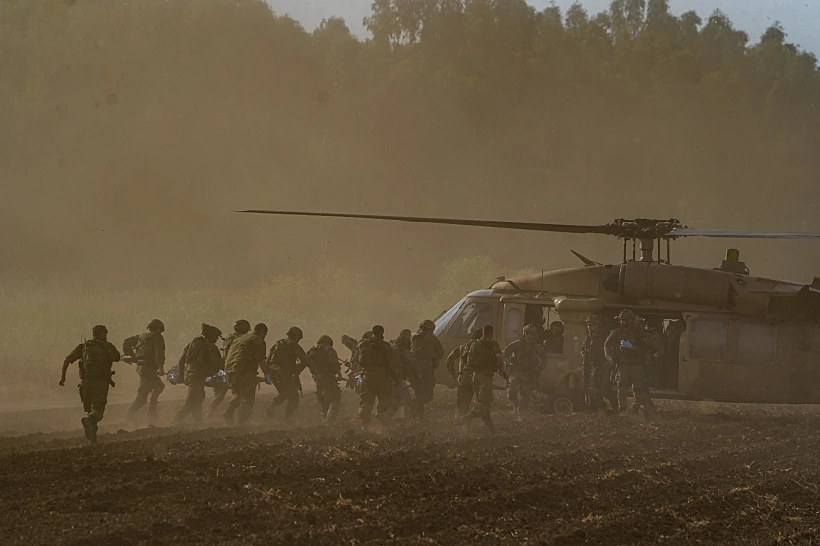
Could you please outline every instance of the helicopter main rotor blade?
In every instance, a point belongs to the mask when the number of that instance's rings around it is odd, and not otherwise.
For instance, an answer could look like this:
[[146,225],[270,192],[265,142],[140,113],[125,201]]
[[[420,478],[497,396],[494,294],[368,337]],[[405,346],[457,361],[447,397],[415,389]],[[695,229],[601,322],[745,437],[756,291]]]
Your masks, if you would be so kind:
[[295,216],[368,219],[396,221],[415,223],[439,224],[499,228],[547,232],[580,233],[592,233],[612,235],[616,234],[610,225],[576,225],[497,221],[445,218],[380,215],[345,213],[333,213],[255,209],[237,210],[236,212],[246,213]]
[[675,228],[665,236],[669,238],[697,236],[716,238],[738,238],[761,239],[820,239],[820,233],[780,232],[752,231],[740,230],[694,229],[696,228]]

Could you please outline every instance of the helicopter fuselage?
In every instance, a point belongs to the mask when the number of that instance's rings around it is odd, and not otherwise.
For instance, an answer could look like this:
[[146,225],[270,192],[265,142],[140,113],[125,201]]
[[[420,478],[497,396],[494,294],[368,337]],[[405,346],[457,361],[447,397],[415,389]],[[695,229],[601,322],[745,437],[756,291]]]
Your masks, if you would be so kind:
[[[586,334],[584,319],[596,313],[608,327],[615,327],[614,317],[622,308],[634,309],[665,342],[664,356],[655,361],[657,380],[653,394],[663,397],[743,402],[790,403],[820,403],[820,291],[817,286],[769,279],[721,269],[713,270],[653,262],[630,261],[619,265],[597,265],[540,273],[511,279],[499,278],[489,289],[473,291],[437,318],[435,331],[447,353],[468,340],[472,330],[492,323],[497,341],[503,347],[518,338],[524,325],[560,320],[565,327],[562,352],[550,353],[537,385],[545,395],[560,389],[577,403],[583,396],[583,367],[579,350]],[[438,383],[454,386],[443,366],[438,368]]]

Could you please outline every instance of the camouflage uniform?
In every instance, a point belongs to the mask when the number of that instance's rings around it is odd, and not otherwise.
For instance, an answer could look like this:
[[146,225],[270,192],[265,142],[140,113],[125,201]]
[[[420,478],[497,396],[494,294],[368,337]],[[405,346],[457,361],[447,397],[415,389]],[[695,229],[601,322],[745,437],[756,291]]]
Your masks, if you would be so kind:
[[378,399],[377,413],[376,418],[383,423],[387,421],[386,413],[392,404],[392,385],[395,381],[396,359],[392,348],[388,342],[384,341],[382,336],[374,333],[372,337],[360,341],[357,347],[362,376],[358,417],[361,421],[363,430],[367,430],[371,420],[374,402]]
[[606,399],[610,402],[613,411],[617,412],[619,408],[618,398],[613,390],[612,379],[614,368],[612,364],[605,359],[604,344],[608,335],[599,326],[597,331],[587,333],[581,348],[581,355],[585,372],[588,370],[592,389],[592,396],[596,407],[603,410],[607,408]]
[[78,386],[80,396],[86,416],[92,421],[95,431],[97,425],[103,418],[107,402],[107,397],[112,375],[111,367],[114,362],[120,362],[121,355],[113,344],[107,341],[92,339],[77,346],[64,360],[64,369],[70,364],[79,360],[79,368],[80,382]]
[[255,401],[255,395],[258,384],[257,371],[260,363],[264,365],[266,354],[266,341],[256,333],[252,331],[245,333],[236,333],[225,340],[225,369],[228,389],[232,392],[232,397],[223,415],[228,424],[232,424],[234,414],[238,409],[238,417],[237,424],[241,425],[247,422],[252,414]]
[[287,403],[284,418],[288,421],[299,405],[301,393],[299,376],[308,362],[306,353],[295,339],[286,338],[278,341],[272,346],[268,358],[268,366],[271,372],[273,383],[277,390],[278,394],[272,401],[266,411],[269,416],[273,416],[277,407],[283,403]]
[[463,416],[469,413],[471,401],[473,397],[472,372],[465,368],[468,342],[455,348],[448,356],[446,362],[448,372],[453,380],[457,383],[457,389],[456,393],[457,409],[459,416]]
[[160,331],[148,331],[139,335],[134,355],[137,366],[137,372],[139,376],[139,383],[135,400],[126,412],[126,421],[132,421],[137,411],[148,403],[148,417],[150,422],[155,422],[158,417],[157,413],[158,397],[166,387],[160,376],[164,372],[165,360],[165,340]]
[[511,342],[502,352],[503,356],[508,365],[510,379],[508,395],[518,417],[529,409],[529,403],[532,391],[537,389],[537,381],[541,366],[541,362],[546,359],[546,351],[533,339],[534,335],[525,327],[521,339]]
[[499,369],[498,358],[502,356],[502,352],[497,342],[491,339],[483,338],[481,339],[468,341],[466,361],[466,371],[471,371],[474,394],[473,403],[469,413],[462,418],[463,422],[467,425],[473,418],[480,418],[490,431],[494,433],[495,428],[490,415],[490,407],[494,399],[493,388],[493,376]]
[[219,334],[208,339],[205,335],[196,336],[185,348],[178,364],[178,368],[182,374],[184,383],[188,388],[186,399],[184,404],[176,414],[175,421],[180,424],[189,414],[193,417],[194,422],[199,423],[202,419],[202,406],[205,399],[205,391],[206,379],[214,375],[220,370],[224,368],[224,361],[215,342]]
[[[633,323],[626,327],[621,326],[612,331],[605,341],[605,353],[614,358],[617,368],[617,379],[619,404],[622,408],[626,406],[626,394],[631,385],[636,403],[644,407],[644,415],[646,420],[656,420],[656,409],[649,394],[645,367],[648,356],[655,353],[660,349],[653,337],[647,335],[646,331]],[[631,349],[621,347],[622,341],[632,345]]]
[[341,370],[338,356],[332,345],[332,341],[328,337],[329,345],[324,338],[328,336],[323,336],[316,345],[307,351],[307,365],[315,381],[317,398],[321,408],[322,422],[334,422],[339,414],[341,399],[341,392],[338,383],[341,377]]
[[411,345],[411,352],[415,369],[410,382],[415,395],[415,412],[419,421],[423,420],[425,404],[432,402],[435,384],[435,370],[438,366],[440,360],[444,357],[442,345],[433,333],[435,325],[430,321],[424,321],[417,333],[413,335]]
[[415,371],[414,366],[413,357],[411,353],[411,340],[408,329],[408,335],[401,335],[395,339],[390,341],[390,343],[395,355],[397,381],[394,383],[392,393],[392,404],[386,413],[387,417],[392,418],[396,415],[401,407],[405,407],[405,417],[415,417],[415,401],[412,396],[408,384],[413,379],[413,375]]

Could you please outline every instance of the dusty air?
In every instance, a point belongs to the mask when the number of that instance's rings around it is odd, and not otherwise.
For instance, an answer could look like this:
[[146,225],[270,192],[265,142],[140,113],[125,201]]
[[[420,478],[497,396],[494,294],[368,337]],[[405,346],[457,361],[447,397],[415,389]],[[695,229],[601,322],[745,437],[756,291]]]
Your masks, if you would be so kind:
[[669,1],[393,0],[295,3],[284,0],[99,2],[49,0],[0,3],[0,39],[8,61],[0,64],[2,224],[0,395],[0,522],[5,544],[600,544],[811,544],[817,541],[816,493],[820,488],[820,299],[819,218],[820,80],[816,12],[786,3]]

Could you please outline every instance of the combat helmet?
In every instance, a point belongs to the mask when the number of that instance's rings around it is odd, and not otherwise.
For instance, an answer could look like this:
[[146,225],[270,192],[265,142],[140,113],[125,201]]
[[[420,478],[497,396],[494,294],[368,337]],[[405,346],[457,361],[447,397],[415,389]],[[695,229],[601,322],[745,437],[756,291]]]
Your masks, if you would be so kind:
[[322,335],[317,341],[317,345],[324,345],[332,347],[333,345],[333,341],[331,337],[326,335]]
[[400,339],[401,338],[408,338],[408,339],[412,338],[412,333],[410,329],[402,329],[399,334]]
[[423,321],[419,324],[419,329],[423,331],[426,330],[434,330],[435,328],[435,323],[431,320],[427,319]]
[[635,321],[636,316],[633,311],[628,309],[624,309],[617,315],[617,320],[622,321],[626,321],[631,324]]
[[152,330],[157,330],[162,333],[165,329],[164,323],[161,320],[157,319],[153,319],[147,324],[147,329]]
[[586,325],[599,325],[600,327],[601,322],[600,318],[596,315],[592,315],[588,317],[584,321]]
[[94,337],[98,337],[105,334],[108,334],[108,331],[105,325],[95,325],[92,329],[92,334]]
[[287,331],[287,337],[298,338],[296,339],[300,339],[304,338],[302,330],[299,327],[293,326]]

